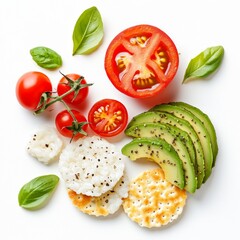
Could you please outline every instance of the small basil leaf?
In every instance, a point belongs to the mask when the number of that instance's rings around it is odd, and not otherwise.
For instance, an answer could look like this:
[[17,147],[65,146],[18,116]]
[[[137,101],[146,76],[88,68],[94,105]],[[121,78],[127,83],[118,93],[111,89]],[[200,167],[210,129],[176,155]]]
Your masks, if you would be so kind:
[[190,80],[200,78],[205,78],[216,70],[217,70],[221,63],[223,58],[224,52],[224,48],[221,46],[215,46],[206,49],[190,61],[184,75],[183,83],[184,83]]
[[20,190],[18,196],[18,201],[20,206],[26,209],[32,210],[37,209],[38,209],[44,206],[50,198],[57,185],[59,181],[59,177],[55,175],[43,175],[45,176],[40,176],[33,179],[29,182],[24,185]]
[[98,48],[102,41],[104,32],[103,29],[103,24],[101,16],[97,8],[95,7],[91,7],[83,12],[78,19],[75,25],[72,37],[73,41],[73,55],[79,54],[80,55],[85,54],[89,54],[96,50]]
[[51,49],[46,47],[35,47],[30,50],[30,53],[34,61],[41,67],[47,69],[54,69],[58,68],[62,66],[62,59],[60,55]]

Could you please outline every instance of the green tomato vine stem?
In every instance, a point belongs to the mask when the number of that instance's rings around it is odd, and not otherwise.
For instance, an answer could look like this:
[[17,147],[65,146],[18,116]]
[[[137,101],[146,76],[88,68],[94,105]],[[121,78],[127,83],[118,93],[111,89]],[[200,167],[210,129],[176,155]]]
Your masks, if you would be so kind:
[[88,123],[86,122],[81,122],[83,123],[78,122],[70,107],[68,105],[63,99],[65,97],[73,92],[74,92],[74,96],[73,101],[81,89],[93,85],[91,84],[81,84],[81,82],[84,78],[85,77],[80,77],[75,81],[74,81],[62,73],[60,72],[67,80],[68,82],[67,84],[71,87],[68,91],[63,94],[59,96],[52,96],[52,92],[44,92],[41,97],[38,109],[33,113],[37,115],[43,112],[50,106],[57,102],[61,102],[64,106],[65,108],[73,119],[72,124],[73,125],[68,128],[69,129],[73,132],[73,138],[78,132],[84,135],[87,135],[85,131],[83,131],[82,126]]
[[[40,104],[38,105],[42,106],[33,113],[38,114],[39,114],[45,111],[48,107],[52,105],[56,102],[62,102],[64,97],[68,95],[73,92],[77,92],[77,94],[80,90],[81,89],[93,85],[91,84],[81,84],[82,79],[84,79],[85,78],[81,76],[80,78],[75,81],[72,80],[68,78],[68,77],[61,73],[68,81],[70,84],[71,85],[71,89],[63,94],[59,96],[52,97],[49,92],[44,92],[41,97]],[[71,111],[69,107],[67,107],[67,109],[69,112],[70,113]],[[53,99],[52,100],[48,102],[49,99]],[[65,108],[67,106],[66,102],[65,104]]]

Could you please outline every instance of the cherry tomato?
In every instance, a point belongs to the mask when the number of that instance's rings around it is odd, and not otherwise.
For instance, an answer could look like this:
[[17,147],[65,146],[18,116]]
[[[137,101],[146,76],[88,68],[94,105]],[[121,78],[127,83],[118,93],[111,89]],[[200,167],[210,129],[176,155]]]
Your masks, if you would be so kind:
[[116,100],[112,99],[102,99],[94,104],[90,110],[88,116],[88,118],[89,124],[93,131],[99,135],[105,137],[110,137],[114,136],[118,134],[124,130],[127,124],[128,120],[128,114],[127,110],[123,104]]
[[34,71],[32,72],[28,72],[21,76],[18,81],[16,87],[16,95],[19,103],[25,108],[29,110],[34,111],[38,109],[40,105],[40,101],[43,93],[51,93],[52,91],[52,85],[49,78],[44,74],[40,72],[36,72]]
[[86,118],[85,117],[85,116],[78,111],[74,110],[71,110],[72,114],[74,114],[75,117],[77,121],[76,123],[73,118],[67,110],[64,110],[60,112],[56,115],[55,122],[56,127],[60,134],[66,137],[77,139],[86,135],[86,131],[88,127]]
[[156,27],[148,25],[138,25],[129,28],[121,32],[113,39],[108,48],[105,57],[105,70],[111,82],[118,90],[127,95],[136,98],[144,98],[153,96],[161,92],[173,79],[178,69],[179,61],[178,52],[175,45],[169,36],[164,32]]
[[[87,98],[89,90],[88,87],[86,87],[82,88],[83,85],[88,83],[86,81],[84,78],[80,81],[82,82],[78,85],[80,86],[80,88],[76,96],[75,97],[75,92],[73,92],[63,97],[63,100],[68,104],[70,104],[75,107],[79,107],[82,103]],[[72,85],[67,79],[68,78],[72,80],[73,81],[79,80],[81,76],[77,74],[67,74],[65,78],[65,76],[61,78],[58,84],[57,88],[57,92],[59,96],[66,93],[67,92],[71,89]],[[80,85],[81,84],[81,87]]]

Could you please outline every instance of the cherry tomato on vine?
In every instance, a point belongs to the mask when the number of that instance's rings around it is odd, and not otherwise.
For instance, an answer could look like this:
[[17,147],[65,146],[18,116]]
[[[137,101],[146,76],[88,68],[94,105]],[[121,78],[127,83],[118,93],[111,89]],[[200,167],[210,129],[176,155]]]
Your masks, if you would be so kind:
[[72,92],[64,97],[63,98],[64,101],[68,104],[70,104],[75,107],[79,107],[87,97],[89,92],[89,88],[88,88],[86,80],[84,78],[77,74],[68,74],[64,76],[60,79],[60,80],[57,87],[57,92],[59,96],[64,94],[67,92],[72,88],[74,84],[73,82],[79,80],[80,82],[74,92]]
[[127,124],[128,120],[128,114],[127,110],[123,104],[116,100],[112,99],[102,99],[94,104],[90,110],[88,114],[88,119],[89,125],[95,133],[96,133],[101,136],[106,137],[111,137],[117,135],[122,132],[125,128]]
[[38,109],[40,107],[44,100],[43,93],[51,94],[52,90],[52,85],[50,79],[44,74],[40,72],[32,71],[34,72],[28,72],[21,76],[18,81],[16,87],[16,96],[17,98],[19,103],[25,108],[29,110],[34,111]]
[[108,48],[105,57],[105,70],[111,82],[118,90],[127,95],[136,98],[144,98],[153,96],[161,92],[173,79],[178,69],[179,61],[178,52],[174,43],[166,33],[156,27],[148,25],[138,25],[128,28],[121,32],[113,39]]
[[56,117],[55,120],[55,125],[60,134],[66,137],[72,138],[75,139],[82,137],[86,135],[86,131],[88,127],[87,121],[84,115],[80,113],[81,112],[75,110],[71,110],[71,111],[74,116],[74,119],[72,115],[66,110],[62,110],[64,111],[59,112]]

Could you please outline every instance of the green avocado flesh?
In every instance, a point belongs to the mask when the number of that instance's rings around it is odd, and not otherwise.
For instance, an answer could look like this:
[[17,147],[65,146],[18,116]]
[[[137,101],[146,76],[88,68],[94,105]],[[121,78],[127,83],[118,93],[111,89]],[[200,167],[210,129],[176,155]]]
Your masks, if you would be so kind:
[[144,138],[136,138],[127,144],[122,148],[122,153],[128,157],[133,161],[142,158],[146,158],[157,163],[162,169],[164,173],[166,180],[182,189],[185,187],[185,179],[182,161],[181,160],[176,152],[173,147],[164,140],[160,139]]
[[206,128],[209,134],[212,148],[213,154],[213,167],[215,164],[216,159],[218,152],[218,146],[216,132],[214,127],[209,117],[198,108],[183,102],[173,102],[170,104],[175,105],[181,107],[191,112],[192,113],[201,120],[201,121]]
[[[161,139],[165,140],[169,144],[171,144],[173,148],[176,152],[182,162],[185,175],[185,190],[191,193],[195,193],[197,186],[197,179],[195,171],[194,163],[191,158],[187,148],[186,141],[188,144],[192,144],[192,142],[186,133],[178,128],[167,124],[155,123],[143,123],[141,124],[135,125],[127,129],[125,132],[125,135],[137,138],[142,138],[146,137],[151,138]],[[193,145],[191,146],[193,149]]]
[[147,111],[149,112],[144,112],[134,117],[129,123],[125,132],[131,127],[139,124],[146,123],[164,123],[179,129],[187,135],[190,139],[192,143],[193,144],[189,144],[190,140],[186,142],[187,147],[193,163],[194,163],[197,176],[197,188],[201,188],[200,187],[203,181],[205,172],[204,167],[204,159],[203,150],[198,137],[196,133],[190,124],[186,120],[176,117],[171,114],[165,112],[153,111]]
[[167,180],[178,186],[183,182],[184,186],[180,187],[193,194],[202,184],[206,182],[210,175],[215,164],[218,151],[217,137],[215,129],[209,117],[199,109],[189,104],[182,102],[171,102],[157,105],[145,112],[139,114],[132,118],[125,130],[125,134],[130,137],[134,138],[130,143],[125,145],[122,149],[122,153],[127,156],[132,160],[143,158],[147,158],[158,163],[163,170]]
[[211,174],[213,163],[213,154],[212,147],[209,134],[206,128],[198,117],[197,117],[192,113],[187,110],[180,107],[169,104],[160,104],[149,110],[153,111],[157,111],[166,112],[171,114],[180,119],[183,119],[189,122],[189,123],[195,131],[202,146],[203,151],[204,155],[205,175],[203,181],[203,182],[207,182],[206,181]]

